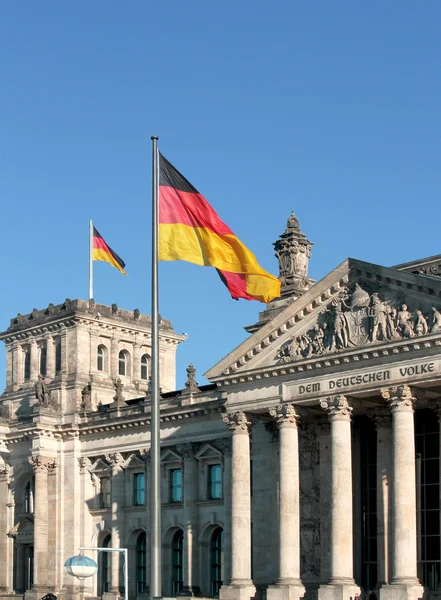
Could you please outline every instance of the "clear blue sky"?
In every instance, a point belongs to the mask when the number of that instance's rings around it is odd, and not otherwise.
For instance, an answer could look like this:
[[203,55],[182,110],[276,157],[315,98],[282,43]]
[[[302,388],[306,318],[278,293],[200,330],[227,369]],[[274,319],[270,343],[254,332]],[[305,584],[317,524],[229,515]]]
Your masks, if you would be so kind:
[[[264,268],[278,274],[272,244],[284,230],[290,211],[294,208],[305,233],[314,243],[309,276],[319,280],[348,256],[387,265],[441,253],[441,149],[441,4],[439,0],[301,1],[292,0],[239,2],[120,0],[16,2],[0,3],[0,169],[2,285],[0,300],[0,329],[6,329],[10,317],[71,298],[88,297],[88,222],[91,217],[103,236],[126,262],[128,278],[104,263],[95,263],[95,301],[150,313],[151,135],[158,135],[161,151],[205,196],[226,223],[255,254]],[[232,300],[212,269],[181,263],[160,264],[160,313],[190,337],[178,350],[177,386],[182,388],[190,360],[198,370],[197,381],[205,383],[201,374],[247,337],[242,326],[255,322],[263,304]],[[4,388],[4,371],[1,367],[0,388]]]

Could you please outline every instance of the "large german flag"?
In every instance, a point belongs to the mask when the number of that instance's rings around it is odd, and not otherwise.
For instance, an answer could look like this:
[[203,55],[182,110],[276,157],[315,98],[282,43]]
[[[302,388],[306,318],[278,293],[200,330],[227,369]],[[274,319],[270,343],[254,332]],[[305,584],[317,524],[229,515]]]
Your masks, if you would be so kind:
[[100,234],[97,229],[93,225],[93,260],[102,261],[108,262],[114,267],[118,269],[122,274],[127,275],[124,269],[125,265],[124,261],[111,249]]
[[193,185],[160,153],[159,158],[159,260],[182,260],[204,266],[211,266],[217,269],[221,278],[235,299],[258,300],[262,302],[268,302],[280,295],[280,280],[261,268],[252,252],[242,244]]

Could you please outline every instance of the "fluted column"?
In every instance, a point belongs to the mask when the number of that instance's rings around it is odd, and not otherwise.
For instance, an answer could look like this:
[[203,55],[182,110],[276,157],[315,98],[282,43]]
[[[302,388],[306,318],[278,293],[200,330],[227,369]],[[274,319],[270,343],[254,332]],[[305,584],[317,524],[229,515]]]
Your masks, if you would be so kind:
[[251,579],[251,510],[250,477],[250,446],[249,431],[251,424],[244,412],[240,411],[224,415],[223,420],[229,427],[232,432],[232,492],[231,496],[232,556],[232,571],[229,585],[221,587],[220,594],[221,600],[245,600],[255,595],[255,588]]
[[388,407],[383,406],[368,410],[368,414],[374,421],[377,433],[377,467],[376,471],[377,493],[376,497],[377,505],[377,577],[378,585],[383,585],[389,581],[390,568],[391,542],[391,499],[390,488],[392,484],[392,467],[391,463],[392,445],[391,413]]
[[31,366],[30,375],[30,380],[33,381],[37,380],[39,373],[39,361],[38,346],[36,340],[32,340],[30,346],[30,368]]
[[224,566],[223,583],[228,584],[231,579],[231,517],[232,463],[232,437],[227,437],[216,440],[216,444],[223,454],[223,475],[222,479],[223,483],[224,513],[225,513],[224,526]]
[[47,363],[46,367],[47,377],[51,379],[55,377],[55,348],[54,341],[51,335],[48,335],[46,339],[46,344],[47,352],[46,359]]
[[34,521],[34,583],[33,588],[39,592],[47,590],[48,586],[48,470],[55,468],[56,464],[55,459],[39,455],[29,457],[29,462],[34,472],[35,478]]
[[421,587],[417,578],[417,547],[416,524],[416,484],[415,461],[414,410],[416,400],[409,386],[403,385],[382,390],[382,395],[388,403],[392,414],[392,462],[393,466],[392,487],[393,518],[392,539],[391,583],[408,587]]
[[185,596],[189,596],[200,595],[200,591],[198,565],[198,542],[199,520],[198,507],[197,503],[198,497],[198,464],[195,457],[199,444],[186,443],[177,446],[177,451],[184,459],[183,481],[184,485],[183,495],[184,499],[184,553],[183,576],[183,588],[180,595]]
[[326,412],[330,422],[331,436],[331,501],[330,578],[328,584],[320,587],[319,594],[319,600],[326,598],[337,598],[353,596],[361,591],[355,585],[353,577],[353,506],[352,483],[351,413],[353,409],[346,397],[340,395],[322,400],[320,404]]
[[[124,460],[121,454],[117,452],[106,455],[106,461],[110,464],[112,471],[111,494],[111,534],[112,548],[121,548],[121,538],[124,531],[124,514],[122,510],[124,502],[124,477],[123,464]],[[122,593],[120,586],[120,577],[121,553],[115,552],[111,554],[111,593],[118,594]]]
[[9,494],[10,466],[4,463],[0,467],[0,558],[0,593],[12,593],[11,581],[13,568],[13,540],[6,535],[9,530]]
[[300,492],[298,434],[297,421],[300,416],[293,404],[282,404],[269,410],[270,415],[276,418],[279,431],[279,459],[280,463],[279,484],[279,575],[276,585],[269,586],[267,594],[269,600],[284,598],[292,600],[302,597],[305,591],[300,578]]

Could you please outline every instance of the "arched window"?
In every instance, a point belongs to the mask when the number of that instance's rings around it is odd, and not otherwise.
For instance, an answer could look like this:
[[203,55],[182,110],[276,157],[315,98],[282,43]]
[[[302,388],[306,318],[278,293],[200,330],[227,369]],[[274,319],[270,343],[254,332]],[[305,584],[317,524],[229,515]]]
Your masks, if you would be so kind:
[[24,352],[24,380],[26,381],[30,379],[31,363],[31,359],[30,350],[28,347]]
[[223,584],[224,572],[224,556],[223,533],[223,529],[219,527],[212,533],[211,544],[211,595],[214,597],[218,597],[220,588]]
[[62,367],[62,357],[61,340],[56,341],[55,350],[55,368],[56,374],[60,374]]
[[42,376],[46,376],[47,370],[47,347],[45,346],[41,346],[40,349],[40,373]]
[[25,488],[24,501],[24,505],[25,513],[33,513],[34,511],[35,484],[35,480],[32,476],[27,483]]
[[102,371],[106,370],[105,357],[106,359],[106,350],[105,346],[101,345],[99,345],[97,351],[97,369],[98,371]]
[[148,380],[149,362],[149,358],[147,354],[144,354],[141,359],[141,371],[140,376],[142,380]]
[[[101,595],[106,592],[110,592],[111,584],[111,573],[110,554],[112,553],[106,552],[100,552],[101,564],[101,576],[100,580],[101,588]],[[111,544],[111,536],[109,533],[104,539],[102,543],[102,548],[109,548]]]
[[141,594],[146,591],[146,532],[141,532],[137,539],[136,546],[136,586],[137,594]]
[[119,353],[119,375],[126,376],[128,372],[128,358],[129,356],[127,351],[123,350],[122,349]]
[[183,530],[178,530],[173,537],[172,546],[172,596],[176,597],[181,591],[183,587]]

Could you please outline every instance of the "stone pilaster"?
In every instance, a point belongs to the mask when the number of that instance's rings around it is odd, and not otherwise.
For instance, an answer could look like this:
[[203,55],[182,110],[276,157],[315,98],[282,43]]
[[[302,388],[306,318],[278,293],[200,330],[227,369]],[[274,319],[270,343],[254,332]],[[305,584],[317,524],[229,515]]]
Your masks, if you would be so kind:
[[133,381],[139,381],[141,378],[141,367],[140,365],[142,348],[140,344],[135,342],[133,345],[133,354],[132,369],[132,373]]
[[[121,548],[121,536],[124,531],[124,514],[122,510],[124,503],[124,475],[123,464],[124,460],[119,451],[106,456],[106,460],[110,464],[112,473],[111,492],[111,532],[112,548]],[[120,583],[120,574],[122,561],[120,552],[111,553],[111,594],[119,595],[123,593]]]
[[56,467],[56,462],[54,458],[39,455],[35,455],[29,458],[29,462],[34,472],[35,482],[34,517],[34,584],[32,590],[44,595],[48,590],[48,529],[49,525],[48,520],[48,470]]
[[52,591],[59,588],[61,583],[60,578],[60,573],[58,567],[58,557],[60,553],[60,542],[58,534],[58,529],[60,513],[59,498],[60,498],[57,474],[57,464],[54,460],[49,466],[48,473],[48,508],[50,517],[48,520],[48,577],[47,581],[48,587]]
[[46,373],[48,378],[53,379],[55,376],[55,348],[54,341],[51,335],[47,335],[46,339],[47,357],[46,355],[47,364]]
[[280,476],[279,483],[279,574],[276,584],[268,586],[267,595],[268,600],[296,600],[304,596],[305,590],[300,579],[300,491],[298,434],[297,421],[300,416],[293,404],[282,404],[269,410],[270,415],[276,418],[279,431]]
[[391,525],[392,507],[390,490],[392,483],[392,467],[391,463],[392,449],[392,444],[391,413],[388,407],[383,406],[368,410],[369,417],[373,419],[377,433],[377,470],[376,474],[377,488],[377,571],[378,587],[386,584],[389,580],[391,552],[392,552]]
[[38,377],[39,373],[39,359],[38,346],[36,340],[32,340],[30,344],[30,381],[36,381]]
[[9,524],[10,509],[9,500],[9,491],[10,473],[11,469],[9,465],[4,463],[0,467],[0,557],[2,557],[0,561],[0,594],[12,593],[13,550],[13,540],[5,534],[10,529]]
[[195,596],[200,595],[200,588],[198,564],[198,546],[199,518],[197,501],[198,479],[198,464],[195,457],[199,444],[186,443],[177,446],[178,453],[183,456],[184,462],[183,476],[184,486],[183,494],[184,500],[184,519],[185,529],[184,533],[183,572],[183,588],[179,596]]
[[244,412],[240,411],[224,415],[223,420],[229,427],[232,432],[232,469],[231,474],[232,482],[231,505],[232,545],[231,549],[232,563],[231,579],[228,585],[222,585],[220,592],[220,600],[248,600],[255,595],[256,590],[251,579],[251,506],[250,483],[250,446],[249,431],[251,424]]
[[13,382],[14,375],[13,360],[13,348],[11,345],[7,345],[6,348],[6,389],[11,389]]
[[390,584],[383,586],[380,590],[380,600],[393,600],[404,597],[410,600],[422,597],[423,589],[417,578],[416,500],[415,446],[414,427],[414,408],[416,400],[409,386],[403,385],[381,390],[383,397],[389,405],[392,415],[392,516],[392,553],[389,578]]
[[65,376],[68,372],[69,365],[68,361],[67,348],[67,329],[63,325],[60,329],[60,334],[59,339],[60,337],[61,353],[61,374]]
[[360,593],[360,589],[356,586],[353,577],[353,513],[352,480],[351,415],[353,408],[345,397],[340,395],[321,400],[321,406],[326,412],[330,421],[331,437],[331,504],[330,577],[328,583],[320,586],[318,594],[320,600],[343,600]]
[[22,346],[17,342],[15,342],[12,347],[13,355],[13,379],[12,384],[14,390],[17,390],[23,382],[24,375],[23,354]]
[[119,371],[118,367],[119,355],[119,344],[118,339],[112,337],[111,341],[110,358],[110,378],[117,378]]

